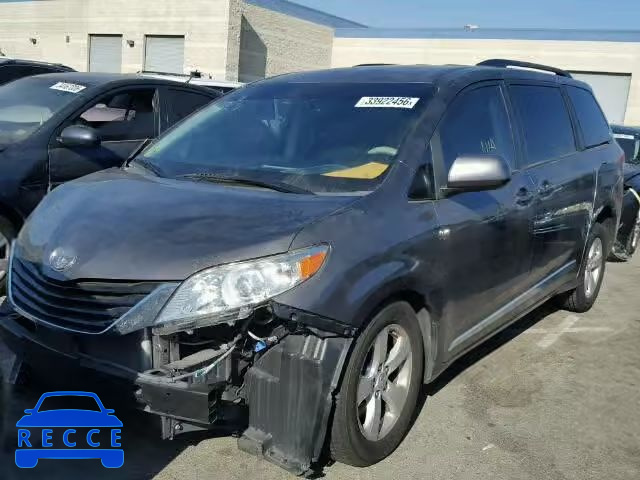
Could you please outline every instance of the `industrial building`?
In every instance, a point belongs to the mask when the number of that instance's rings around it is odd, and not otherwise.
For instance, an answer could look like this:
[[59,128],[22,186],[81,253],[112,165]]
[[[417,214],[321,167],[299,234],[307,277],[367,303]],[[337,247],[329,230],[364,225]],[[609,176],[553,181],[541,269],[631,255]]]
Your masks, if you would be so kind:
[[197,70],[218,79],[249,81],[296,70],[350,66],[361,63],[448,64],[473,64],[488,58],[509,58],[552,65],[569,70],[592,85],[610,121],[629,124],[640,124],[640,31],[524,30],[508,30],[473,28],[416,30],[397,30],[373,28],[283,0],[192,0],[185,2],[170,0],[0,0],[0,52],[7,56],[64,63],[79,70],[133,72],[141,70],[186,73]]

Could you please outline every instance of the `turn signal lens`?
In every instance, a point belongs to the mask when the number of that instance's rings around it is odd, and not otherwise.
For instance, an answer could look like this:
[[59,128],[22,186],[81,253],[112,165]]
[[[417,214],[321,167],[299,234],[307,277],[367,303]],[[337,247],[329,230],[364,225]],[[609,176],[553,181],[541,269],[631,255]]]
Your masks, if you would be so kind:
[[305,257],[299,262],[300,276],[302,280],[306,280],[315,274],[322,267],[328,251],[324,250],[316,253],[312,255]]

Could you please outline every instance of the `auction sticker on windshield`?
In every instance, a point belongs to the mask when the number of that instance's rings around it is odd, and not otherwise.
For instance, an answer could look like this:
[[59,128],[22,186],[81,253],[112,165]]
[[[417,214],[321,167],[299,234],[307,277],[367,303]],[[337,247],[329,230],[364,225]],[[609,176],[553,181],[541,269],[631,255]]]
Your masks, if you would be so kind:
[[418,102],[420,98],[410,97],[362,97],[355,106],[357,108],[398,108],[413,109]]
[[58,82],[49,88],[52,89],[72,93],[78,93],[87,88],[82,85],[75,84],[63,82]]

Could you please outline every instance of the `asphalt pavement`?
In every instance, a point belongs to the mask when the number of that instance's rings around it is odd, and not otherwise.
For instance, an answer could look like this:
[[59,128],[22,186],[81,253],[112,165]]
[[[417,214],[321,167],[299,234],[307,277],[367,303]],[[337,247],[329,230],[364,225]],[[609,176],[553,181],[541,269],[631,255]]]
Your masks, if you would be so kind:
[[[534,312],[460,360],[436,384],[425,387],[415,423],[403,443],[388,459],[370,468],[358,469],[339,464],[328,465],[322,474],[328,479],[503,479],[636,480],[640,476],[640,257],[629,263],[608,263],[604,287],[598,301],[590,312],[580,315],[559,311],[548,305]],[[33,407],[43,390],[35,384],[8,388],[3,395],[5,428],[4,448],[0,454],[0,479],[147,479],[170,480],[195,479],[291,479],[295,477],[275,466],[237,450],[235,438],[214,433],[186,435],[173,441],[160,441],[154,419],[120,404],[117,397],[108,404],[124,422],[123,437],[125,464],[120,470],[106,470],[95,460],[46,460],[30,471],[15,468],[13,457],[17,433],[14,425],[24,409]],[[72,378],[62,376],[55,381],[63,388]],[[0,350],[0,359],[7,361],[9,352]]]

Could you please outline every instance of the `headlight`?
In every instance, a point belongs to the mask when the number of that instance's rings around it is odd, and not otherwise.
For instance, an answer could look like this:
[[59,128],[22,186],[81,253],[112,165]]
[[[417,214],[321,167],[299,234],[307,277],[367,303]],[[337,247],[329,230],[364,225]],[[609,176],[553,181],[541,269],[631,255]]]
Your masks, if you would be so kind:
[[311,277],[321,268],[328,253],[328,246],[317,246],[285,254],[248,261],[218,266],[197,273],[183,282],[178,288],[162,310],[154,325],[170,331],[193,329],[215,324],[233,321],[249,316],[254,307],[298,285]]

